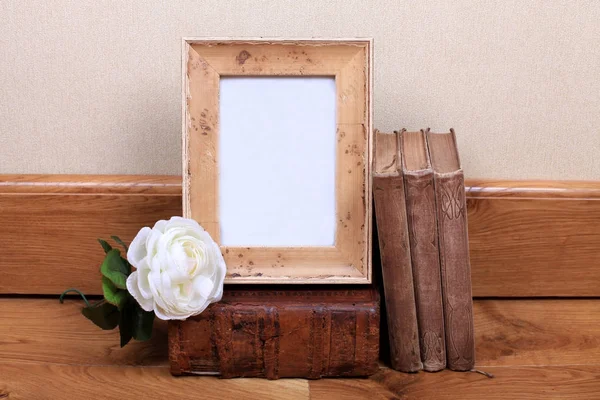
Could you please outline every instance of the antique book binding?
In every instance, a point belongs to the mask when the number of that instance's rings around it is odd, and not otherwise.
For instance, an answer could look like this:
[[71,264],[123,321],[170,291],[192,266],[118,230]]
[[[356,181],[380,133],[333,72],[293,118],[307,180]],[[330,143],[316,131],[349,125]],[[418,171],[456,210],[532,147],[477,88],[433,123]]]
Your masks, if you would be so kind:
[[444,308],[447,362],[448,367],[453,370],[464,371],[472,369],[475,362],[474,329],[468,236],[467,227],[467,213],[463,172],[461,168],[454,130],[451,129],[449,133],[426,133],[430,157],[434,172],[438,226],[443,300]]
[[374,198],[385,299],[388,327],[392,368],[406,372],[413,372],[422,369],[416,312],[406,211],[403,179],[401,173],[401,155],[398,148],[397,134],[387,134],[375,132],[374,176],[373,180]]
[[446,356],[443,312],[437,225],[433,171],[431,167],[424,131],[416,132],[407,132],[403,129],[399,134],[400,146],[402,154],[402,167],[405,189],[409,239],[414,283],[421,356],[424,371],[438,371],[446,368]]
[[315,379],[323,377],[368,376],[378,371],[379,341],[379,297],[377,291],[369,287],[346,289],[299,289],[277,290],[261,287],[247,289],[238,288],[226,290],[222,301],[211,305],[206,311],[185,321],[169,321],[169,355],[172,374],[220,375],[225,378],[242,377],[261,377],[272,379],[291,377]]

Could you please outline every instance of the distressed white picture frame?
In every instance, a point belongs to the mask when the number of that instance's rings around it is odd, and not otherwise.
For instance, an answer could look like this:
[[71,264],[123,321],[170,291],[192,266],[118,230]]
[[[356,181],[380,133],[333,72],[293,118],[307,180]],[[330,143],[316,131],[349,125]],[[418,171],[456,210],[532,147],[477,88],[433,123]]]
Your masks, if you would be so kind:
[[183,102],[184,216],[198,221],[220,245],[228,268],[226,283],[369,283],[371,279],[371,185],[370,170],[372,146],[371,111],[371,39],[333,40],[207,39],[183,39]]

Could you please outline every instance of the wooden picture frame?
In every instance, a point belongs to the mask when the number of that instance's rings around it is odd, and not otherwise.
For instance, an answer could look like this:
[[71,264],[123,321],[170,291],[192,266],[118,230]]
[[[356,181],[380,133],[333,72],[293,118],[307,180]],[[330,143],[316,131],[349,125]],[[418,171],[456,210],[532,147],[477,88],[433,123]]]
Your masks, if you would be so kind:
[[371,185],[372,137],[371,113],[372,71],[372,39],[329,40],[315,39],[292,40],[270,39],[221,39],[183,38],[183,119],[183,216],[197,220],[220,245],[219,198],[220,77],[302,76],[335,77],[335,133],[335,186],[335,239],[332,246],[294,246],[276,247],[220,246],[227,265],[226,283],[371,283],[371,220],[372,208]]

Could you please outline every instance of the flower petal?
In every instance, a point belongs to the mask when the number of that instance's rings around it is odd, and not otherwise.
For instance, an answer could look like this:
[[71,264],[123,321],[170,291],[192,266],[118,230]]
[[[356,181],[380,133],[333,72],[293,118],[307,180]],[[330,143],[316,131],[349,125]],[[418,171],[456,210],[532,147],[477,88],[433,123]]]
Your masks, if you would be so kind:
[[133,266],[137,268],[143,258],[146,257],[147,252],[146,243],[147,239],[150,234],[151,230],[149,227],[143,227],[138,233],[133,240],[129,247],[127,254],[127,259]]
[[190,311],[191,312],[180,313],[170,312],[161,308],[162,307],[156,307],[155,309],[155,313],[156,317],[162,320],[184,320],[193,315],[195,315],[194,312]]
[[221,300],[223,292],[224,279],[226,274],[226,265],[222,254],[218,245],[213,241],[213,249],[216,266],[215,264],[214,269],[215,269],[213,279],[215,287],[214,293],[211,295],[210,300],[213,302],[217,302]]
[[149,280],[149,276],[150,270],[146,269],[136,271],[138,275],[137,279],[138,281],[138,288],[142,297],[146,299],[152,300],[153,296],[151,290]]
[[132,296],[144,310],[149,312],[153,311],[154,307],[153,300],[144,298],[141,293],[138,286],[138,272],[134,270],[129,276],[126,282],[127,289]]
[[214,288],[214,284],[210,278],[200,275],[194,279],[193,283],[195,292],[205,299],[209,299]]
[[147,252],[150,257],[152,257],[156,254],[158,250],[157,247],[161,237],[162,237],[162,232],[156,229],[152,229],[148,236],[147,237],[146,246]]
[[163,233],[168,222],[169,221],[164,220],[160,220],[156,222],[153,228],[153,230],[155,230],[161,233]]
[[158,270],[151,270],[148,275],[148,281],[149,287],[153,297],[156,298],[160,295],[159,294],[161,286],[160,271]]
[[214,292],[210,299],[209,299],[212,303],[221,301],[223,294],[223,286],[222,284],[218,286],[216,286],[216,289],[218,289]]
[[170,229],[174,227],[185,227],[193,231],[205,231],[198,223],[198,222],[192,219],[184,218],[176,216],[172,216],[164,230]]
[[154,311],[157,318],[161,319],[162,320],[166,320],[177,319],[179,318],[174,318],[171,316],[167,315],[161,308],[161,307],[156,306]]

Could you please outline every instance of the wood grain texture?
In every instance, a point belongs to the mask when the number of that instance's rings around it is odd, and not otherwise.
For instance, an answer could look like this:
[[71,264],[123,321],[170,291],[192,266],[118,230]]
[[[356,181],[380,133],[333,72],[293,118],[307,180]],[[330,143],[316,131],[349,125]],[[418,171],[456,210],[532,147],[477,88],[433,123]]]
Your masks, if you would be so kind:
[[118,345],[118,332],[102,332],[78,313],[83,302],[71,299],[61,305],[56,300],[42,299],[2,298],[0,304],[0,395],[16,399],[115,398],[126,390],[131,398],[165,398],[168,392],[174,398],[197,397],[200,392],[204,398],[283,398],[299,398],[310,399],[364,398],[371,399],[445,399],[497,399],[596,398],[600,390],[600,325],[597,320],[600,310],[600,299],[476,300],[474,306],[477,353],[477,367],[495,375],[493,380],[478,374],[450,372],[406,374],[384,369],[370,379],[343,379],[312,381],[282,380],[274,382],[258,379],[220,380],[202,377],[174,378],[169,375],[164,324],[158,326],[151,343],[133,343],[121,350]]
[[339,398],[356,399],[458,399],[465,400],[496,399],[500,400],[511,399],[529,400],[548,399],[596,399],[600,390],[600,366],[590,366],[487,368],[487,372],[492,373],[495,377],[491,379],[479,374],[471,372],[458,373],[447,370],[436,373],[403,374],[387,369],[382,369],[379,374],[364,380],[322,380],[309,382],[311,400],[326,400]]
[[472,273],[473,295],[481,297],[577,296],[600,296],[600,276],[598,268],[600,264],[600,252],[597,251],[600,239],[600,181],[527,181],[471,180],[467,182],[467,200]]
[[[477,358],[476,365],[481,368],[490,367],[564,365],[600,365],[600,299],[531,299],[527,300],[474,300],[475,337]],[[101,365],[125,365],[168,366],[167,324],[156,322],[153,341],[144,343],[133,342],[121,350],[117,331],[101,331],[79,313],[84,302],[67,299],[63,305],[54,299],[1,298],[0,303],[0,360],[8,362]]]
[[[187,50],[184,54],[187,58],[187,65],[184,76],[188,78],[183,88],[187,95],[184,101],[183,107],[186,112],[184,116],[185,121],[183,138],[182,155],[184,172],[183,179],[183,216],[198,220],[216,242],[220,243],[219,204],[219,175],[218,164],[219,142],[219,112],[220,75],[204,59],[188,46]],[[188,82],[197,82],[189,85]]]
[[[342,256],[342,266],[351,265],[370,282],[371,278],[371,202],[371,168],[368,163],[370,151],[368,145],[369,136],[363,124],[343,124],[338,126],[336,133],[337,137],[336,156],[336,199],[336,221],[335,246]],[[359,83],[355,80],[348,85],[355,86]],[[366,283],[364,278],[361,283]]]
[[64,304],[60,304],[57,299],[40,299],[0,298],[0,361],[5,362],[121,366],[127,365],[168,366],[167,331],[167,324],[157,320],[154,328],[152,340],[147,342],[132,342],[124,348],[120,348],[118,330],[104,331],[100,329],[81,315],[82,301],[67,298]]
[[600,299],[521,299],[519,300],[475,300],[474,311],[476,354],[476,365],[484,369],[489,366],[542,365],[600,365]]
[[290,76],[320,76],[335,75],[349,64],[358,51],[365,47],[366,40],[307,40],[255,39],[226,39],[216,40],[201,38],[184,38],[194,51],[201,55],[204,60],[223,76],[239,76],[243,75],[258,76],[275,76],[279,75]]
[[2,226],[0,233],[0,293],[58,294],[69,287],[77,287],[89,294],[102,294],[99,268],[104,256],[96,238],[109,239],[111,235],[117,235],[129,243],[143,226],[153,226],[158,219],[167,219],[174,215],[181,215],[181,177],[176,177],[102,176],[5,176],[0,177],[0,219]]
[[3,363],[0,367],[0,398],[37,400],[75,398],[113,399],[121,397],[126,392],[129,399],[161,399],[166,398],[197,399],[200,392],[203,399],[293,399],[311,400],[350,399],[476,399],[519,399],[528,400],[549,399],[595,399],[600,389],[600,366],[532,367],[490,368],[486,371],[494,374],[495,378],[491,379],[475,373],[459,373],[446,370],[438,373],[405,374],[385,369],[370,379],[326,379],[314,381],[291,379],[272,381],[251,378],[226,380],[210,377],[195,377],[175,378],[170,375],[167,368],[105,367],[62,365],[36,365],[12,363]]
[[597,199],[563,198],[548,198],[477,197],[467,199],[472,271],[473,296],[600,296],[600,254],[598,250],[600,242],[600,203]]
[[[91,294],[101,294],[99,267],[103,254],[95,238],[119,235],[128,243],[142,226],[151,226],[158,220],[181,214],[181,176],[14,175],[0,175],[0,217],[4,226],[0,233],[0,293],[56,294],[73,285]],[[600,182],[467,181],[467,200],[473,293],[474,297],[581,296],[600,296],[600,251]]]
[[74,365],[34,365],[3,362],[0,368],[0,398],[36,400],[59,399],[116,399],[125,397],[129,399],[212,399],[217,400],[234,398],[237,400],[280,399],[284,393],[286,399],[309,400],[308,382],[304,380],[291,380],[269,381],[258,379],[238,379],[226,381],[211,377],[172,378],[167,367],[151,368],[107,366],[101,367]]
[[600,296],[600,275],[597,270],[600,263],[600,254],[597,250],[600,240],[600,182],[516,181],[473,180],[466,182],[471,264],[472,289],[474,297],[585,296]]
[[[370,235],[371,221],[371,180],[370,176],[371,146],[371,39],[356,39],[348,41],[331,40],[183,39],[183,122],[184,216],[195,219],[209,232],[216,242],[220,243],[219,220],[219,101],[221,76],[248,76],[307,75],[334,76],[336,84],[336,213],[335,252],[324,246],[302,247],[300,257],[296,249],[254,246],[252,268],[238,264],[237,256],[242,250],[238,248],[228,253],[229,246],[221,246],[228,268],[226,283],[371,283]],[[286,258],[274,274],[273,266],[282,260],[278,258]]]
[[548,181],[526,180],[521,181],[499,180],[488,179],[484,180],[471,179],[467,181],[467,196],[471,198],[486,198],[490,197],[507,198],[528,198],[551,199],[600,199],[600,181]]
[[40,194],[49,195],[68,194],[75,195],[92,194],[107,195],[111,194],[116,195],[180,196],[182,180],[181,176],[161,175],[51,175],[46,174],[34,175],[0,175],[0,195],[19,194]]

